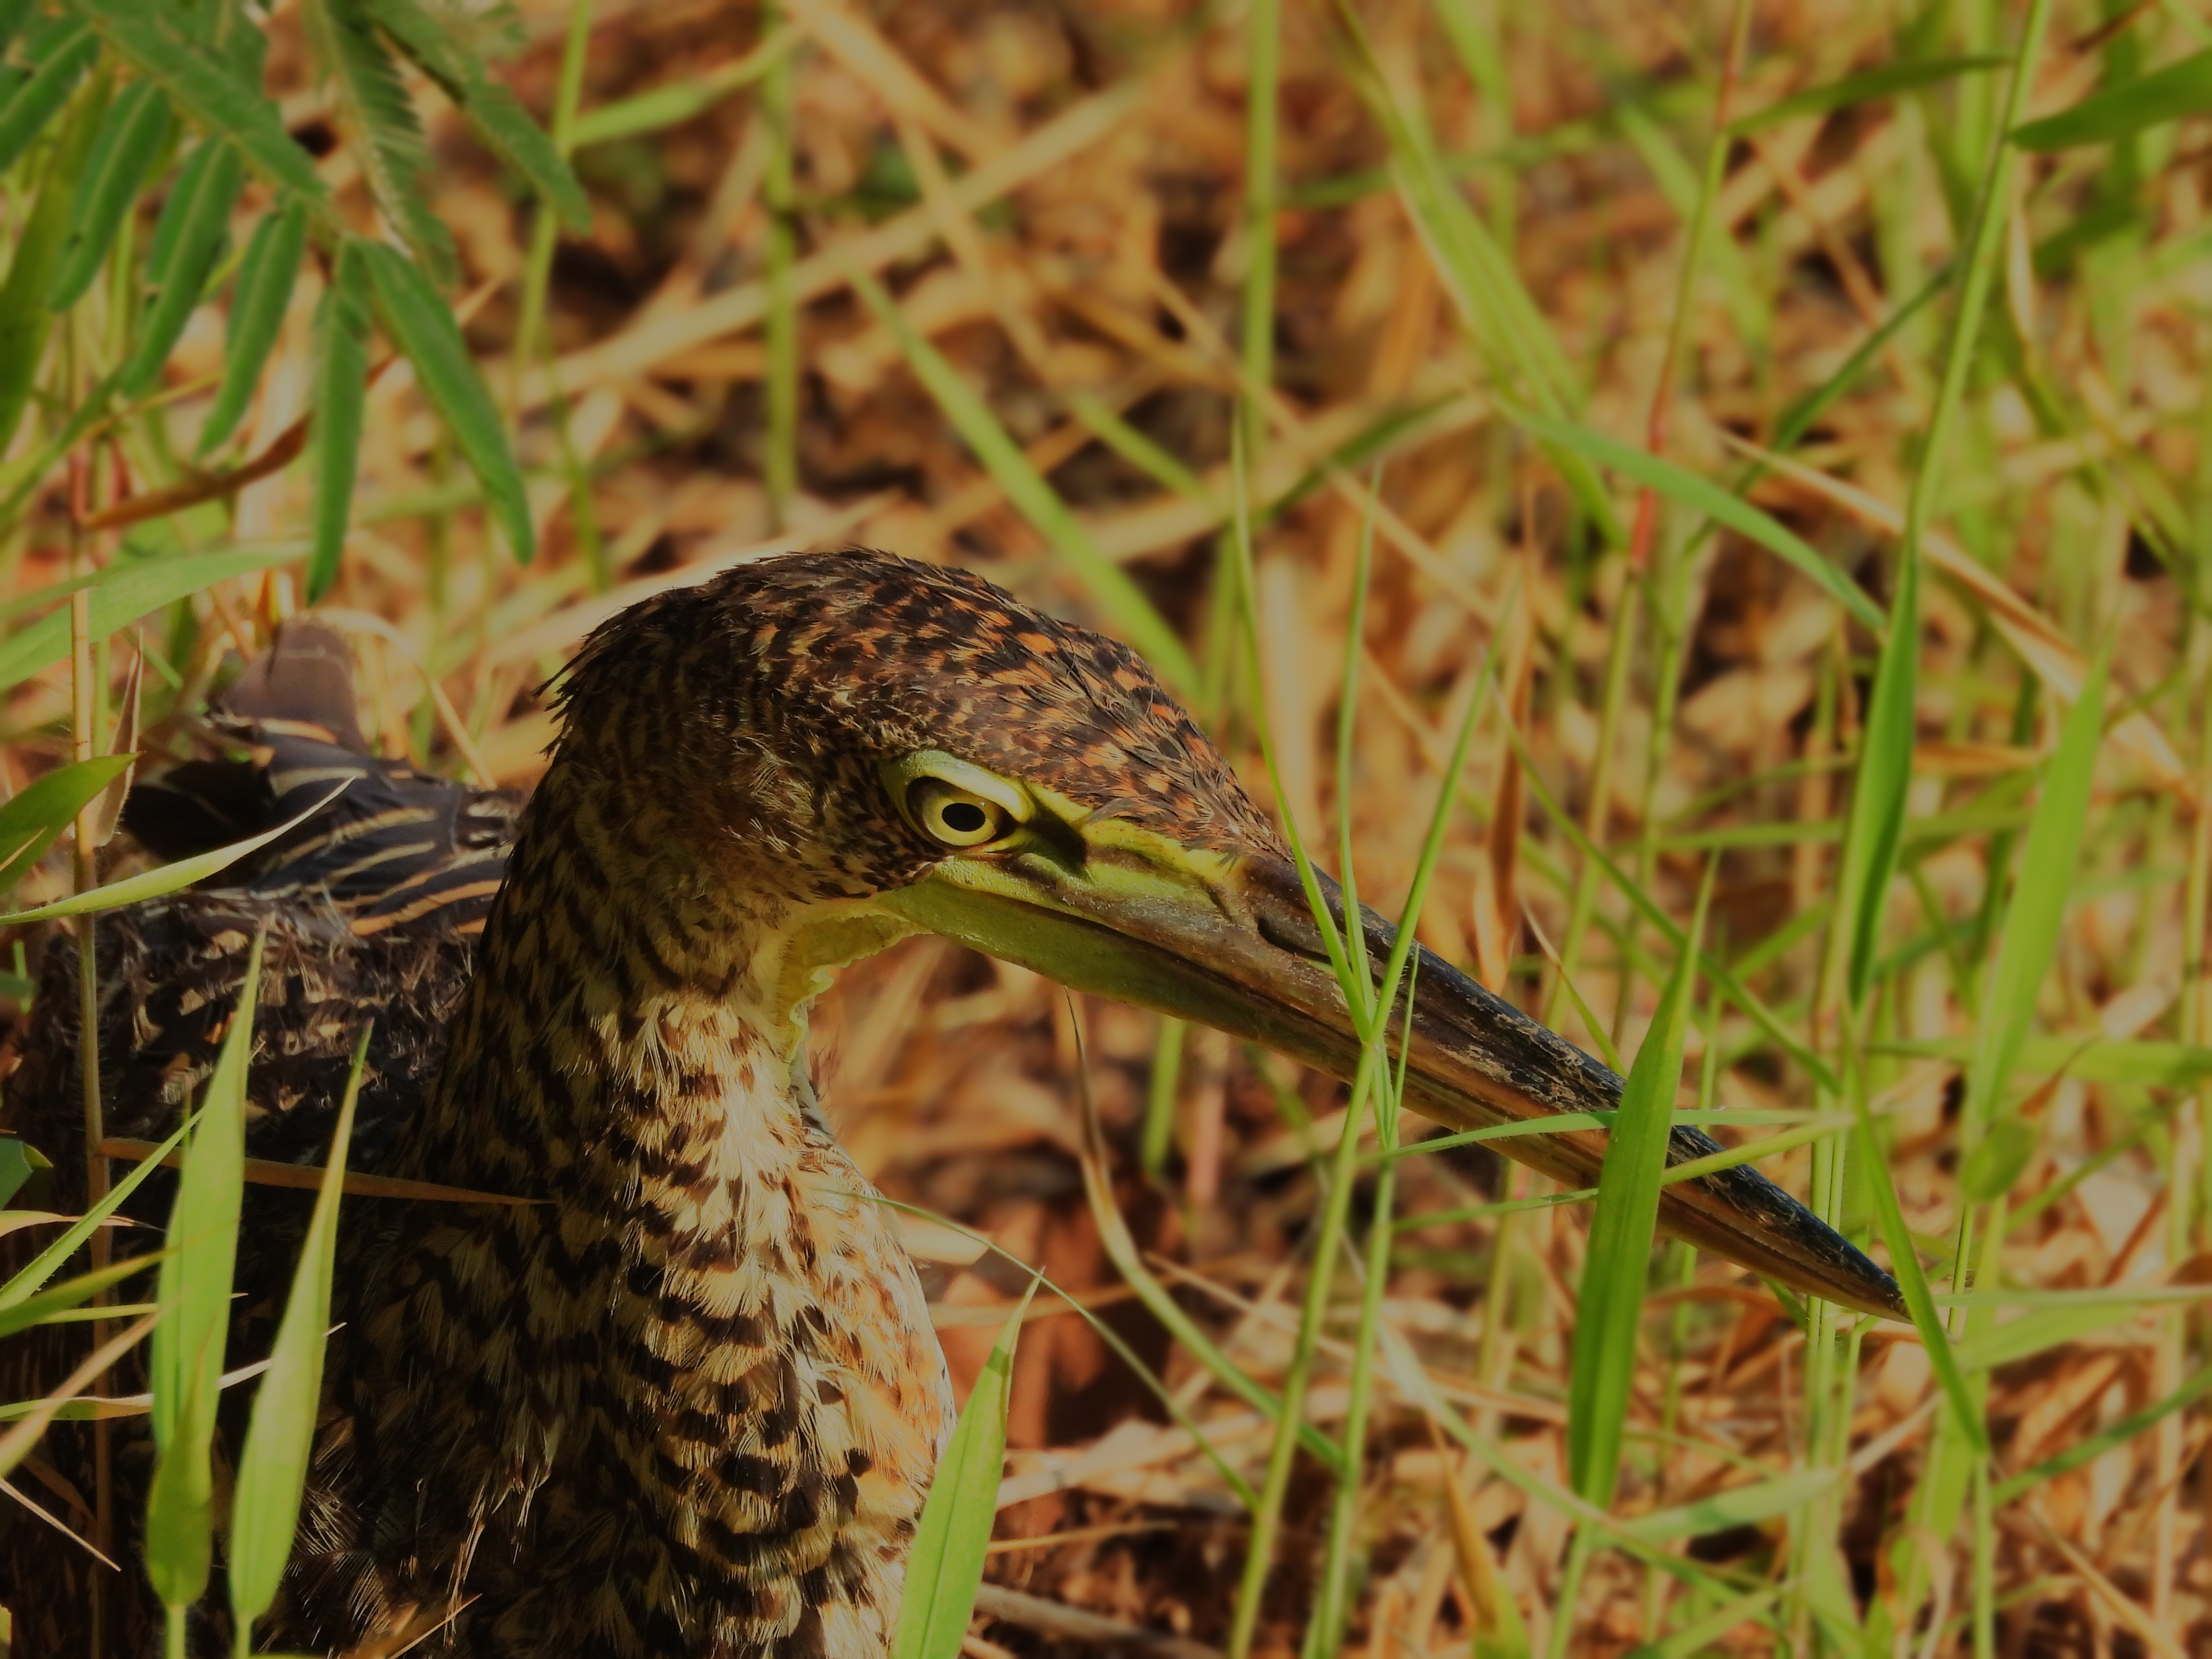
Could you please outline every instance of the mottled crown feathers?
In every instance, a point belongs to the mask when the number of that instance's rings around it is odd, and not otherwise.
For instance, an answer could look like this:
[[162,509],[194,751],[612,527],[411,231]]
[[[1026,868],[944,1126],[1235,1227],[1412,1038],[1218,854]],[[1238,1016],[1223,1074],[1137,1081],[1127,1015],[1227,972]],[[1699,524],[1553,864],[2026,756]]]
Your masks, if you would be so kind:
[[782,556],[740,566],[698,586],[673,590],[633,607],[594,631],[565,677],[561,699],[574,738],[580,709],[619,709],[624,744],[645,759],[714,736],[768,746],[785,763],[834,769],[932,748],[1057,792],[1103,815],[1128,819],[1192,845],[1226,851],[1280,848],[1275,831],[1249,799],[1218,751],[1143,661],[1121,642],[1042,614],[981,577],[866,549]]

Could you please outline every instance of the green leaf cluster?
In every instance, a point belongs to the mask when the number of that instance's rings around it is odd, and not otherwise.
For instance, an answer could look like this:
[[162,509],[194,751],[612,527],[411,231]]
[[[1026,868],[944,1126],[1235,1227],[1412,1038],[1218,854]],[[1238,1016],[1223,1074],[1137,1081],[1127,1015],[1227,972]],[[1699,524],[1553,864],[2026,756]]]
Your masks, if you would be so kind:
[[[14,170],[30,204],[0,280],[0,450],[13,439],[50,364],[54,321],[111,276],[130,313],[107,362],[50,436],[0,473],[0,519],[18,511],[62,455],[116,410],[159,395],[167,365],[196,307],[230,282],[224,374],[196,444],[198,457],[211,458],[240,428],[276,342],[303,264],[321,262],[331,295],[317,317],[310,592],[320,593],[335,576],[350,514],[355,468],[337,452],[355,446],[371,369],[372,329],[381,325],[478,477],[494,519],[518,557],[528,558],[534,540],[516,459],[441,289],[458,274],[451,236],[429,209],[428,149],[403,71],[417,69],[453,103],[492,152],[571,228],[588,224],[589,205],[562,151],[488,65],[520,42],[511,12],[428,0],[304,0],[299,10],[315,69],[392,240],[359,235],[344,226],[312,156],[295,141],[262,81],[267,38],[252,15],[232,5],[188,7],[148,0],[61,0],[56,14],[17,5],[1,21],[23,67],[0,76],[0,173]],[[250,189],[264,202],[237,257],[231,226]],[[149,202],[160,204],[143,246],[133,228]]]

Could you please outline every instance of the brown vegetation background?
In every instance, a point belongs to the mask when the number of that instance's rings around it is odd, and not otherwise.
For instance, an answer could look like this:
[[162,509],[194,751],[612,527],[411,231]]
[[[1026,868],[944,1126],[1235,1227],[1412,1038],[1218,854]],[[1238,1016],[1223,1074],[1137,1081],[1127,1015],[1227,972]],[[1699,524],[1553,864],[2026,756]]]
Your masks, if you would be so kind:
[[[1230,500],[1243,295],[1248,52],[1242,19],[1174,0],[797,8],[793,162],[800,301],[798,489],[778,502],[764,483],[769,129],[754,88],[671,125],[578,152],[591,233],[559,244],[550,295],[554,369],[516,372],[532,211],[456,123],[434,124],[436,212],[454,228],[471,342],[518,411],[544,551],[516,568],[403,370],[373,391],[357,531],[331,601],[357,637],[379,741],[441,768],[527,784],[551,732],[538,690],[585,630],[624,602],[791,545],[868,544],[963,564],[1064,615],[1103,623],[1085,584],[998,488],[847,273],[875,272],[1087,526],[1204,657]],[[1581,860],[1534,798],[1539,783],[1685,916],[1708,854],[1722,848],[1715,934],[1799,1030],[1814,1028],[1820,934],[1792,928],[1830,894],[1844,773],[1873,648],[1811,585],[1768,554],[1668,510],[1649,581],[1591,537],[1540,453],[1504,419],[1494,382],[1389,173],[1340,26],[1328,7],[1297,1],[1283,18],[1273,383],[1251,495],[1306,487],[1257,536],[1264,710],[1281,761],[1272,798],[1254,748],[1252,710],[1205,710],[1255,793],[1332,847],[1348,812],[1364,893],[1400,902],[1462,709],[1492,648],[1535,764],[1525,775],[1494,717],[1480,729],[1424,938],[1532,1011],[1632,1056],[1656,999],[1653,935],[1603,884],[1577,926],[1571,901]],[[1973,811],[2049,749],[2053,701],[2024,704],[2020,640],[2076,660],[2101,635],[2118,641],[2115,674],[2148,728],[2100,771],[2081,896],[2070,913],[2044,1022],[2054,1032],[2192,1040],[2201,1034],[2187,873],[2204,840],[2198,808],[2205,635],[2186,624],[2182,586],[2133,526],[2153,483],[2201,525],[2200,379],[2211,301],[2200,140],[2185,125],[2138,179],[2118,237],[2049,252],[2111,186],[2066,155],[2042,163],[2019,210],[1999,302],[2080,419],[2056,437],[2009,380],[1975,388],[1942,535],[1982,590],[1955,573],[1929,585],[1913,843],[1885,984],[1878,1102],[1894,1127],[1893,1174],[1915,1230],[1947,1237],[1954,1205],[1961,978],[1931,920],[1970,918],[1982,903],[1995,834]],[[1080,1068],[1109,1133],[1115,1194],[1156,1268],[1241,1365],[1279,1375],[1308,1266],[1311,1157],[1341,1121],[1340,1085],[1194,1032],[1172,1093],[1172,1144],[1147,1175],[1139,1140],[1152,1089],[1158,1022],[928,940],[848,972],[817,1017],[817,1063],[847,1143],[892,1195],[958,1219],[1105,1311],[1237,1458],[1265,1455],[1257,1421],[1207,1388],[1108,1264],[1083,1188]],[[1633,0],[1462,1],[1499,45],[1505,100],[1463,71],[1437,12],[1408,0],[1360,7],[1387,73],[1424,88],[1439,137],[1589,392],[1583,418],[1642,444],[1686,242],[1668,156],[1692,185],[1727,48],[1727,9]],[[1775,126],[1733,146],[1688,313],[1666,453],[1714,479],[1950,255],[1955,242],[1934,137],[1984,82]],[[1085,1651],[1133,1628],[1196,1651],[1224,1640],[1245,1531],[1228,1490],[1097,1338],[1041,1302],[1024,1332],[1013,1396],[1010,1502],[972,1651]],[[2206,1651],[2205,1418],[2187,1411],[2000,1513],[2003,1650],[2020,1654]],[[1571,1208],[1516,1218],[1504,1259],[1492,1218],[1407,1231],[1387,1314],[1452,1399],[1533,1469],[1563,1480],[1567,1339],[1584,1222]],[[1556,1612],[1565,1521],[1437,1445],[1417,1410],[1386,1390],[1362,1468],[1366,1567],[1352,1641],[1376,1656],[1465,1651],[1476,1618],[1447,1488],[1468,1506],[1540,1647]],[[1791,1468],[1800,1458],[1802,1334],[1763,1289],[1718,1261],[1700,1263],[1649,1321],[1645,1383],[1632,1410],[1627,1514]],[[2034,1286],[2160,1282],[2193,1249],[2192,1091],[2065,1076],[2034,1107],[2044,1132],[2015,1202],[2072,1182],[2013,1237],[2008,1273]],[[1754,498],[1880,595],[1939,362],[1943,306],[1902,329]],[[1871,1331],[1860,1349],[1855,1447],[1836,1542],[1870,1607],[1894,1593],[1899,1540],[1935,1563],[1932,1640],[1961,1643],[1965,1554],[1952,1540],[1910,1537],[1907,1513],[1932,1413],[1927,1360],[1901,1326]],[[2004,1470],[2023,1468],[2172,1390],[2186,1352],[2179,1317],[2154,1306],[1993,1373],[1990,1411]],[[773,21],[728,0],[604,0],[591,8],[583,111],[659,88],[716,87]],[[1912,17],[1842,0],[1756,6],[1739,110],[1888,59]],[[953,1237],[915,1230],[955,1376],[965,1388],[1023,1277]],[[1808,1081],[1736,1015],[1699,1020],[1689,1051],[1723,1106],[1804,1106]],[[1601,1556],[1574,1607],[1571,1652],[1620,1652],[1668,1627],[1669,1586],[1618,1555]],[[1297,1650],[1325,1518],[1316,1468],[1295,1486],[1263,1650]],[[1376,538],[1354,769],[1332,760],[1343,631],[1376,464]],[[216,590],[202,660],[175,665],[189,689],[294,603],[282,578]],[[2070,103],[2096,83],[2106,46],[2094,6],[2062,6],[2031,108]],[[255,449],[301,413],[315,283],[304,282],[259,407]],[[509,79],[532,110],[549,112],[568,8],[537,0]],[[1787,1573],[1784,1522],[1674,1546],[1753,1583]],[[1440,1210],[1533,1189],[1502,1164],[1486,1192],[1429,1159],[1405,1166],[1401,1211]],[[66,711],[65,671],[9,707],[15,774],[44,767]],[[306,506],[297,468],[238,499],[241,538],[291,533]],[[1195,477],[1178,491],[1097,438],[1088,398],[1130,424]],[[325,118],[282,6],[272,70],[296,131]],[[172,384],[220,368],[221,315],[203,312]],[[1797,1638],[1753,1622],[1715,1630],[1707,1650],[1784,1651]],[[21,592],[57,579],[62,550],[33,541],[14,576]],[[1314,1413],[1344,1411],[1340,1348],[1325,1354]],[[2149,40],[2202,29],[2154,9],[2130,25]],[[1764,1166],[1802,1193],[1806,1149]],[[2004,9],[1958,9],[1954,46]],[[366,212],[343,147],[330,181]]]

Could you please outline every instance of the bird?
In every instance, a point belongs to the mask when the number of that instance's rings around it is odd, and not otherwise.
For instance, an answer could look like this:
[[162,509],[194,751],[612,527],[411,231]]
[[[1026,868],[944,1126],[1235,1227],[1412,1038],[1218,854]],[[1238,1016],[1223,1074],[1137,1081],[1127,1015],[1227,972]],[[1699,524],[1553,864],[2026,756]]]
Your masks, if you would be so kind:
[[[354,1167],[526,1203],[349,1200],[342,1230],[325,1396],[298,1541],[264,1638],[291,1651],[387,1654],[424,1637],[471,1659],[559,1652],[593,1659],[881,1659],[891,1651],[907,1552],[952,1420],[952,1395],[919,1283],[878,1196],[840,1147],[806,1061],[807,1009],[842,966],[916,933],[936,933],[1089,992],[1210,1024],[1348,1079],[1361,1045],[1292,852],[1197,724],[1135,653],[962,570],[852,548],[768,557],[647,599],[595,629],[558,681],[550,763],[526,803],[368,757],[352,716],[342,645],[301,617],[217,711],[231,750],[178,767],[137,796],[125,823],[157,854],[222,842],[342,792],[249,866],[103,923],[101,1048],[111,1133],[150,1136],[174,1124],[228,1013],[252,936],[267,929],[266,1006],[258,1013],[248,1152],[312,1163],[329,1135],[347,1054],[364,1018],[376,1019]],[[1410,1107],[1457,1130],[1618,1107],[1617,1075],[1418,945],[1414,997],[1401,1033]],[[1791,1287],[1881,1316],[1902,1313],[1891,1277],[1764,1176],[1741,1166],[1669,1185],[1661,1211],[1667,1230]],[[82,1195],[72,956],[65,940],[51,952],[7,1109]],[[42,1543],[6,1536],[18,1651],[41,1658],[86,1651]],[[230,1364],[265,1344],[298,1224],[272,1221],[242,1260]],[[1595,1182],[1606,1137],[1586,1129],[1513,1136],[1498,1146],[1571,1185]],[[1385,961],[1395,930],[1317,876],[1322,902]],[[1696,1129],[1674,1128],[1667,1155],[1677,1164],[1718,1150]],[[213,1614],[197,1644],[229,1645]]]

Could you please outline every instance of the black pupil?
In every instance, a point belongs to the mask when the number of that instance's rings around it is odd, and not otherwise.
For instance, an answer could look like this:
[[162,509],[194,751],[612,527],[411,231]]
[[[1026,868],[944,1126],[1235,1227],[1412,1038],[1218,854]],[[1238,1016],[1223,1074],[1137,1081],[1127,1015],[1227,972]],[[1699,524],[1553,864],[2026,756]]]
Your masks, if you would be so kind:
[[955,801],[945,805],[940,816],[947,827],[958,834],[970,834],[983,829],[988,822],[983,808],[972,802]]

